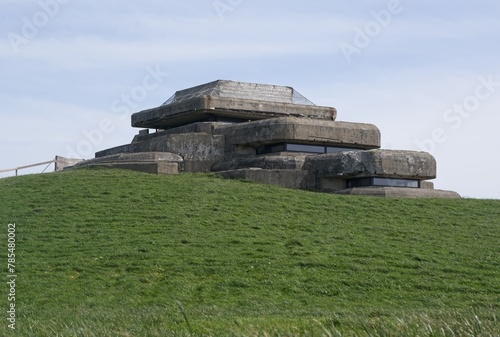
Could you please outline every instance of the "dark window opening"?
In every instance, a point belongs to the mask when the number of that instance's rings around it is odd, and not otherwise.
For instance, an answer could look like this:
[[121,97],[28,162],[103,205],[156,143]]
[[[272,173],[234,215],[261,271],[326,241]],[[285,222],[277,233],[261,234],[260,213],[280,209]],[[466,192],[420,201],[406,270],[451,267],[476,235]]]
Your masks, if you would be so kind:
[[294,152],[298,152],[317,153],[325,153],[325,146],[308,145],[298,144],[285,144],[285,151]]
[[360,151],[361,149],[345,147],[322,146],[316,145],[303,144],[289,143],[285,143],[279,144],[268,145],[261,147],[257,148],[257,155],[264,154],[280,152],[292,152],[315,153],[320,154],[329,153],[333,153],[345,151]]
[[367,177],[365,178],[356,178],[347,180],[346,183],[347,188],[358,187],[376,186],[389,187],[395,187],[416,188],[420,188],[420,180],[408,179],[389,178],[373,177]]
[[372,178],[354,178],[356,179],[351,179],[347,180],[347,188],[358,187],[362,187],[371,186],[373,185]]

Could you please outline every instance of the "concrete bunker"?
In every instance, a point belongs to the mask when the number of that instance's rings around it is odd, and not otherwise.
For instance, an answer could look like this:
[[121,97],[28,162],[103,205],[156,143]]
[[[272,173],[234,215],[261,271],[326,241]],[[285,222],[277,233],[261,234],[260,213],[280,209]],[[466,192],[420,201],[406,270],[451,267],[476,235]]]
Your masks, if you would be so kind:
[[172,97],[159,107],[138,112],[132,115],[132,127],[147,128],[138,132],[131,143],[98,152],[94,159],[79,163],[73,167],[95,165],[125,168],[159,174],[175,174],[185,172],[213,172],[228,178],[246,179],[285,187],[314,190],[332,193],[408,197],[461,197],[453,191],[435,190],[430,180],[436,178],[436,160],[426,152],[380,149],[380,132],[376,125],[336,121],[337,113],[335,108],[315,105],[291,87],[219,80],[176,92]]

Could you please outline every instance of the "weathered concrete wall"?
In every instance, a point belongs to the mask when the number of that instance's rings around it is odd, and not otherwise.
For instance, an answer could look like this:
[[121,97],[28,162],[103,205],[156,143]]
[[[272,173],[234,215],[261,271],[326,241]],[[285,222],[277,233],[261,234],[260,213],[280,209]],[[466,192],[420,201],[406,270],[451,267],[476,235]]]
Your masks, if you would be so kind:
[[86,165],[89,167],[103,167],[121,169],[131,170],[136,171],[153,174],[175,174],[182,173],[178,163],[156,162],[114,162],[112,163],[95,163]]
[[[200,122],[151,134],[143,133],[135,137],[134,143],[98,152],[95,157],[107,156],[120,153],[153,152],[173,152],[183,157],[187,171],[210,171],[212,165],[217,164],[216,171],[246,167],[261,167],[262,165],[250,163],[260,163],[264,159],[256,159],[256,147],[263,144],[270,144],[282,142],[289,142],[338,146],[349,146],[363,149],[380,147],[380,131],[374,126],[369,124],[322,121],[311,119],[285,117],[244,123],[236,123]],[[284,162],[275,157],[267,161]],[[244,158],[239,164],[234,158]],[[286,166],[279,167],[287,170]]]
[[255,120],[288,116],[312,118],[324,120],[335,120],[337,113],[335,108],[327,107],[270,102],[254,100],[209,96],[198,97],[185,101],[142,111],[132,115],[132,126],[141,128],[164,129],[185,125],[191,123],[210,120],[211,116],[217,116],[242,120]]
[[173,152],[179,155],[185,160],[219,160],[223,158],[223,137],[219,136],[210,135],[202,133],[192,133],[190,134],[175,134],[155,139],[145,144],[144,147],[157,151]]
[[423,188],[408,188],[386,187],[370,186],[372,187],[361,187],[346,189],[338,191],[332,192],[336,194],[360,195],[364,195],[382,197],[407,198],[462,198],[458,193],[452,191],[438,190]]
[[304,155],[286,155],[285,153],[281,155],[266,155],[254,157],[249,157],[239,158],[226,162],[215,164],[212,168],[213,172],[249,168],[257,168],[275,170],[277,169],[282,170],[302,170],[306,156]]
[[433,190],[434,188],[434,183],[429,181],[421,181],[421,188],[424,189],[429,189]]
[[96,158],[123,153],[158,152],[169,152],[174,153],[183,158],[187,171],[197,170],[204,172],[210,171],[211,166],[217,162],[223,161],[224,157],[224,137],[219,135],[211,135],[204,133],[178,133],[173,134],[167,134],[152,138],[146,141],[136,142],[131,144],[113,148],[96,153]]
[[315,172],[320,177],[343,177],[347,178],[366,177],[409,178],[423,180],[434,179],[436,176],[436,162],[433,156],[425,152],[390,150],[370,150],[366,151],[353,151],[311,156],[307,157],[304,168]]
[[226,143],[228,147],[243,144],[257,146],[282,142],[294,142],[335,146],[345,146],[363,149],[374,149],[380,147],[380,130],[375,126],[370,124],[339,122],[301,118],[285,117],[239,124],[235,124],[220,128],[216,132],[226,136]]
[[312,184],[310,175],[307,171],[295,170],[272,170],[252,168],[242,169],[217,172],[217,174],[225,178],[234,179],[246,180],[288,188],[299,189],[309,189]]
[[315,185],[310,188],[313,189],[323,192],[328,192],[326,193],[338,191],[346,189],[346,179],[344,178],[340,178],[324,177],[320,176],[316,173],[311,172],[315,178]]
[[263,145],[284,142],[350,147],[362,149],[372,149],[380,147],[380,131],[374,126],[370,124],[323,121],[311,119],[286,117],[241,123],[201,122],[150,134],[144,133],[136,136],[131,144],[102,151],[97,153],[97,157],[125,152],[136,152],[165,151],[178,153],[187,160],[192,159],[202,160],[224,154],[227,161],[234,157],[249,156],[256,156],[255,147]]
[[214,134],[215,130],[221,127],[224,127],[228,125],[232,125],[234,123],[214,122],[197,122],[191,124],[177,127],[166,130],[159,130],[158,132],[150,133],[145,133],[141,134],[141,132],[148,131],[150,130],[141,130],[138,135],[135,136],[132,143],[134,143],[151,140],[155,138],[174,134],[193,133],[199,133]]
[[[228,178],[242,179],[287,187],[345,194],[356,194],[399,197],[459,197],[457,193],[446,191],[435,191],[431,182],[423,181],[436,178],[436,161],[430,154],[423,152],[387,150],[380,150],[380,131],[375,125],[332,121],[336,115],[333,108],[244,100],[205,96],[135,114],[133,125],[167,129],[154,133],[144,130],[139,133],[130,144],[98,152],[95,159],[75,165],[75,167],[93,165],[132,169],[145,172],[173,174],[181,172],[214,172]],[[324,154],[286,152],[257,155],[257,147],[281,143],[291,143],[350,148],[358,150]],[[421,188],[368,187],[346,188],[346,179],[361,177],[383,177],[421,180]],[[247,118],[252,121],[237,123],[203,121],[214,115],[232,118]]]
[[183,171],[183,160],[180,156],[170,153],[147,152],[143,153],[124,153],[92,159],[80,162],[71,168],[98,166],[134,170],[148,173],[163,174],[176,174]]
[[132,153],[121,153],[105,156],[97,157],[93,159],[82,161],[76,164],[75,167],[79,167],[89,165],[87,164],[100,163],[125,162],[125,161],[136,162],[152,162],[161,161],[178,162],[182,162],[183,158],[177,154],[166,152],[160,152],[148,151],[150,152]]
[[[206,100],[202,98],[196,98],[191,100],[179,103],[169,106],[162,106],[141,111],[133,114],[131,118],[131,123],[133,127],[158,129],[172,127],[203,120],[205,119],[205,112],[207,109]],[[192,114],[185,114],[191,110]]]
[[56,156],[55,161],[55,171],[58,172],[64,170],[64,168],[71,166],[73,166],[83,161],[82,159],[67,158],[59,156]]

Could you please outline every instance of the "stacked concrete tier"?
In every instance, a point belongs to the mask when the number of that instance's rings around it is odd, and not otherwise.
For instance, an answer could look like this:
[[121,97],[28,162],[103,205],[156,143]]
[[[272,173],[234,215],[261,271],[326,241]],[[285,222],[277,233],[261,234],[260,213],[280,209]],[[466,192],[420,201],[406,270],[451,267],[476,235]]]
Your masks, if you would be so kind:
[[[178,92],[165,104],[159,107],[139,112],[132,115],[132,126],[144,128],[165,129],[202,121],[224,121],[239,122],[288,116],[313,118],[327,120],[335,120],[337,112],[335,108],[315,106],[292,88],[288,87],[246,83],[219,80],[193,88]],[[293,103],[298,100],[301,104]],[[297,96],[302,99],[296,99]]]
[[98,152],[96,158],[79,164],[77,166],[96,165],[126,168],[156,173],[172,174],[186,172],[214,172],[228,178],[245,179],[292,188],[315,190],[333,193],[405,197],[460,197],[454,192],[434,190],[433,184],[427,181],[436,177],[436,160],[426,152],[384,150],[380,149],[380,132],[376,125],[335,121],[337,111],[333,108],[315,106],[292,88],[228,81],[216,81],[197,87],[179,91],[163,105],[157,108],[139,112],[132,116],[132,126],[156,129],[153,134],[148,130],[141,130],[132,143]]

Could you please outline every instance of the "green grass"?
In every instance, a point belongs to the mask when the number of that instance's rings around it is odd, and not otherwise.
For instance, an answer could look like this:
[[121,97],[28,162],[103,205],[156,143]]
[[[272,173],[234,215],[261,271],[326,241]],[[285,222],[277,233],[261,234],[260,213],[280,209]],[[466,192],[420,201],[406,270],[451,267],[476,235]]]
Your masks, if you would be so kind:
[[7,326],[7,285],[0,300],[1,336],[297,336],[500,336],[500,200],[466,200],[396,199],[330,195],[222,179],[208,175],[155,176],[129,171],[101,169],[82,169],[63,173],[25,176],[0,180],[0,243],[5,273],[7,260],[7,223],[17,223],[16,264],[18,278],[16,292],[17,328],[14,334]]

